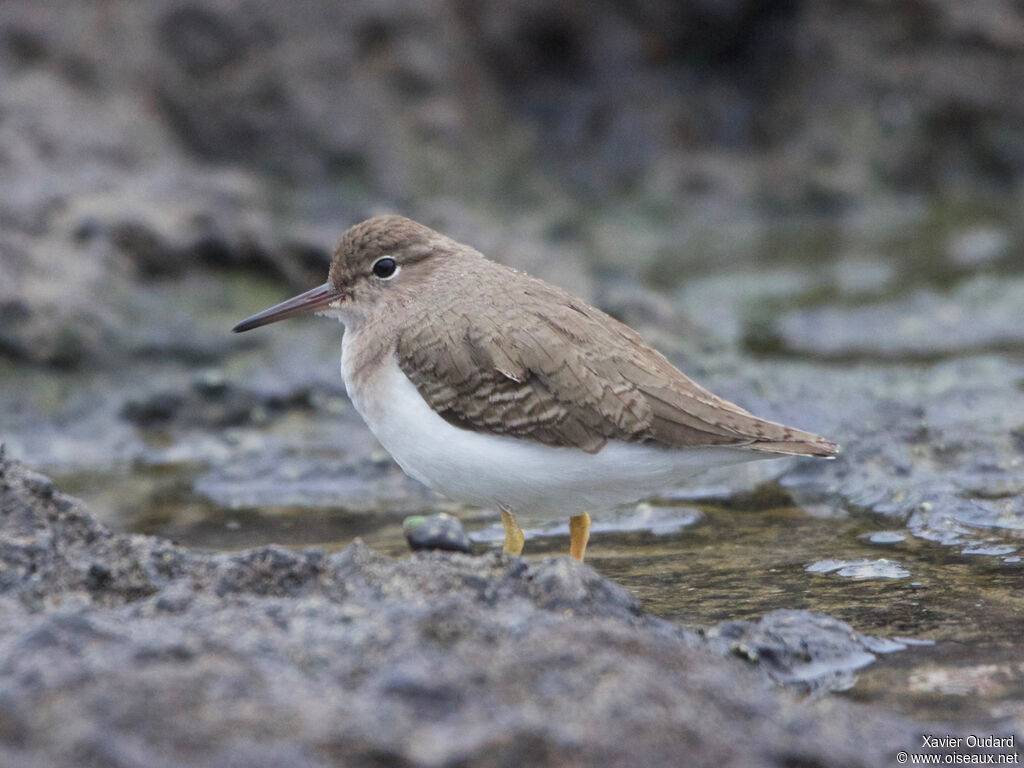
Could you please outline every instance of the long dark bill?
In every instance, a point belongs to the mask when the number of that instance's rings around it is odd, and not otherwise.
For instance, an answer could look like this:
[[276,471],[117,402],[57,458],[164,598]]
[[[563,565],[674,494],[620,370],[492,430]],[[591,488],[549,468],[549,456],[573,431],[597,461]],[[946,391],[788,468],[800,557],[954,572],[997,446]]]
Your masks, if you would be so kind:
[[233,327],[232,332],[239,333],[292,317],[310,314],[325,309],[332,303],[341,298],[342,294],[332,288],[328,282],[285,301],[247,318]]

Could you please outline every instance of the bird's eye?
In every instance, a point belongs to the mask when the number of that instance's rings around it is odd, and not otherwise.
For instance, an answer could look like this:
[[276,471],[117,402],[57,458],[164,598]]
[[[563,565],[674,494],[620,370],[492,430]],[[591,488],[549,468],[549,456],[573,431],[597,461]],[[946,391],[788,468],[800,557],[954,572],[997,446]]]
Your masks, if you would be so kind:
[[394,276],[397,272],[398,266],[395,260],[390,257],[383,257],[374,262],[372,268],[373,274],[377,277],[383,279],[388,279]]

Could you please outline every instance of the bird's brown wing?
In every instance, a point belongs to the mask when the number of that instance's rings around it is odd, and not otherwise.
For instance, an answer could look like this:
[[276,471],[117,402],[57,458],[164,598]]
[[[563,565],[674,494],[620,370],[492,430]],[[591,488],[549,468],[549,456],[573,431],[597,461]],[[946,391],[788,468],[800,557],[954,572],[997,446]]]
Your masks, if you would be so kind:
[[397,346],[398,364],[430,406],[451,424],[474,431],[530,439],[552,446],[572,446],[594,454],[610,440],[645,442],[673,448],[704,446],[743,446],[771,452],[831,456],[836,446],[814,435],[760,419],[700,387],[643,342],[633,330],[564,292],[539,283],[536,288],[469,317],[451,308],[403,333]]

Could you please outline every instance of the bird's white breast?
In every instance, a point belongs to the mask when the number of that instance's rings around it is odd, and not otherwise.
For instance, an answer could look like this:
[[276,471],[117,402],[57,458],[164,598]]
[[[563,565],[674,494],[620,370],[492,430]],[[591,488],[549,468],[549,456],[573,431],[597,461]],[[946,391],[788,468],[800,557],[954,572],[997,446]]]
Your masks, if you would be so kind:
[[433,411],[391,355],[355,376],[351,351],[356,334],[346,333],[342,347],[342,375],[352,402],[380,443],[411,477],[455,500],[482,506],[499,506],[528,518],[562,516],[593,512],[653,495],[709,468],[739,463],[769,456],[737,448],[699,448],[676,450],[612,441],[595,455],[573,448],[552,447],[524,439],[476,432],[454,426]]

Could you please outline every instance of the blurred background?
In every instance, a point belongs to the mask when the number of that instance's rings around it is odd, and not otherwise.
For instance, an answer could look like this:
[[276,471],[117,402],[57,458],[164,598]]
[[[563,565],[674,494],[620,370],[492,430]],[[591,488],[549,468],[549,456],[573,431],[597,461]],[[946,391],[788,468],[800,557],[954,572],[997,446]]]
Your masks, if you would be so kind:
[[[501,539],[495,511],[458,509],[410,482],[378,447],[348,403],[338,373],[341,328],[322,319],[296,320],[237,337],[229,332],[237,320],[324,281],[331,250],[346,227],[375,213],[400,212],[581,295],[639,330],[695,378],[756,412],[820,432],[845,444],[845,456],[832,464],[768,463],[628,511],[595,528],[591,563],[630,586],[659,615],[701,622],[757,615],[776,606],[825,609],[866,632],[956,639],[962,655],[935,656],[936,665],[984,658],[998,671],[1024,626],[1008,580],[1024,519],[1024,249],[1024,3],[1013,0],[629,0],[582,2],[466,0],[263,1],[5,0],[0,6],[0,436],[8,454],[50,474],[115,529],[165,534],[193,547],[233,548],[272,542],[342,547],[358,534],[386,552],[402,552],[401,518],[427,508],[457,512],[483,549]],[[866,697],[941,692],[942,681],[914,673],[857,689]],[[533,535],[528,552],[563,551],[565,526]],[[1003,711],[1020,711],[1020,668],[996,697]],[[992,616],[966,622],[981,589]],[[909,604],[930,606],[928,616],[907,614]]]
[[[811,367],[878,363],[912,373],[922,363],[1023,348],[1024,260],[1019,240],[1024,172],[1024,6],[1017,2],[728,0],[597,2],[209,2],[102,0],[68,3],[6,0],[0,11],[0,425],[10,454],[64,477],[118,525],[170,533],[211,518],[207,506],[332,505],[365,510],[422,503],[421,492],[392,467],[348,408],[337,372],[339,328],[322,321],[294,322],[237,338],[227,331],[236,320],[323,280],[332,247],[346,227],[376,212],[401,212],[573,291],[639,328],[687,370],[746,403],[812,428],[835,429],[836,410],[813,375],[797,394],[781,383],[793,360]],[[181,504],[198,489],[200,512],[190,521]],[[302,541],[338,538],[306,528]]]
[[[153,304],[190,280],[215,281],[239,274],[265,278],[269,299],[319,281],[331,248],[346,226],[377,211],[400,211],[598,300],[602,274],[644,282],[666,292],[711,272],[817,266],[820,290],[895,291],[912,284],[947,287],[966,272],[1020,267],[1016,224],[1024,172],[1024,12],[1019,2],[726,0],[595,2],[315,2],[54,2],[7,0],[0,11],[0,173],[3,179],[0,345],[8,359],[67,368],[96,365],[102,356],[208,354],[240,343],[203,327],[194,307]],[[713,332],[703,306],[689,308]],[[222,295],[205,312],[228,307]]]

